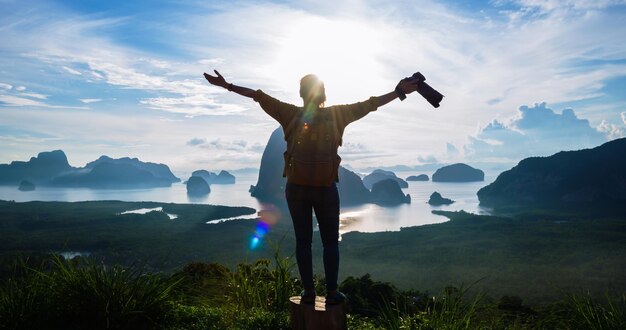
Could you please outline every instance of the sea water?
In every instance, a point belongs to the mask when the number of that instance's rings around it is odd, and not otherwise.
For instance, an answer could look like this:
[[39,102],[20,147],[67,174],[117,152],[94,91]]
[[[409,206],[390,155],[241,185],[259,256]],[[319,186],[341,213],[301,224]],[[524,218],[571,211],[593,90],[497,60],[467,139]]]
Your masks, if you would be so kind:
[[[431,213],[435,210],[457,211],[462,210],[478,214],[488,214],[489,210],[479,206],[476,191],[495,180],[497,173],[486,173],[485,181],[465,183],[444,183],[428,181],[410,181],[408,188],[403,189],[403,193],[411,195],[411,203],[394,206],[382,206],[371,204],[341,208],[341,232],[358,231],[365,232],[396,231],[403,227],[407,227],[446,222],[448,218]],[[35,190],[23,192],[12,186],[0,186],[0,200],[13,200],[17,202],[36,201],[65,201],[69,202],[80,201],[114,200],[127,201],[149,201],[171,203],[184,203],[235,206],[245,206],[260,210],[268,207],[249,195],[249,186],[256,184],[257,175],[237,175],[236,184],[224,185],[211,184],[211,192],[205,197],[193,197],[187,196],[185,184],[176,183],[169,187],[138,189],[103,189],[39,187]],[[443,197],[453,199],[455,203],[443,206],[430,206],[427,202],[431,193],[438,191]],[[403,178],[420,173],[410,173],[396,172],[397,176]]]

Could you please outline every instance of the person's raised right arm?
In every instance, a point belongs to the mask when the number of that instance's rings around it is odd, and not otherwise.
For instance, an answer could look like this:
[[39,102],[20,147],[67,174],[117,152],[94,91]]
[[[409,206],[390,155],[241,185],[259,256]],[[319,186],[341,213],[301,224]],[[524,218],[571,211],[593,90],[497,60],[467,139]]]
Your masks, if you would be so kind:
[[297,113],[297,107],[293,105],[282,102],[264,93],[260,90],[255,90],[245,87],[235,85],[231,83],[227,83],[222,75],[216,70],[214,70],[216,77],[206,73],[204,74],[205,79],[210,83],[236,93],[240,95],[254,99],[254,101],[258,102],[262,109],[273,118],[279,122],[281,126],[286,127]]
[[216,76],[208,75],[210,74],[204,73],[205,79],[210,83],[217,86],[222,87],[230,91],[234,92],[238,94],[246,97],[253,98],[256,91],[252,89],[245,87],[235,85],[231,83],[227,83],[222,75],[216,70],[214,70]]

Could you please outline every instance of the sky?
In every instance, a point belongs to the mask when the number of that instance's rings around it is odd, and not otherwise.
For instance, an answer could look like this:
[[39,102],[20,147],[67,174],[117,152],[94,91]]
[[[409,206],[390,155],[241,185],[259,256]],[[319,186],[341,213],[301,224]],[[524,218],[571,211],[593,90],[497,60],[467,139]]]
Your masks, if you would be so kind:
[[143,161],[164,163],[182,177],[199,168],[213,171],[258,168],[265,144],[278,124],[251,100],[208,84],[201,74],[216,69],[231,83],[263,91],[285,102],[300,105],[298,79],[311,72],[325,81],[328,105],[353,103],[392,91],[399,80],[419,70],[429,84],[446,96],[437,110],[416,93],[382,107],[347,127],[340,152],[344,164],[354,169],[400,165],[411,166],[439,163],[499,164],[510,167],[528,156],[546,156],[562,150],[589,148],[626,135],[626,7],[626,1],[596,0],[388,1],[177,1],[40,1],[0,0],[0,164],[29,159],[43,151],[63,149],[71,165],[79,168],[102,155],[113,157],[137,157]]

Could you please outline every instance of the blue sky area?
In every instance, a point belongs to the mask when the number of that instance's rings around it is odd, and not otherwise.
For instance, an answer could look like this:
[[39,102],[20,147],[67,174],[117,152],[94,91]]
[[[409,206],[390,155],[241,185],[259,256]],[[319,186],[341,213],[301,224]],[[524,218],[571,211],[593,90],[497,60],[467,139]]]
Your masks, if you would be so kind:
[[113,157],[137,157],[145,161],[164,163],[182,177],[196,169],[219,170],[258,167],[267,138],[278,125],[252,101],[207,84],[201,73],[218,69],[229,82],[264,91],[284,101],[299,105],[298,78],[314,72],[325,82],[329,104],[352,103],[392,91],[399,79],[420,70],[430,84],[446,96],[439,109],[434,109],[416,93],[403,102],[396,100],[348,127],[339,154],[353,168],[459,162],[513,165],[526,156],[548,155],[558,151],[593,147],[626,134],[626,1],[596,0],[384,1],[0,1],[0,163],[29,159],[42,151],[64,149],[72,166],[82,166],[104,154]]

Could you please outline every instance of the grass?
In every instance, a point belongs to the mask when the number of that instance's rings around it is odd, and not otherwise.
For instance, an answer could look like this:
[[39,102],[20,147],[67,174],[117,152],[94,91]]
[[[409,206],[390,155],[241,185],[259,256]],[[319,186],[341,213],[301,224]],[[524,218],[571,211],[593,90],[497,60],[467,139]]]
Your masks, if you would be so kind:
[[622,292],[620,299],[612,299],[606,292],[606,299],[603,303],[595,301],[590,297],[588,293],[583,292],[579,293],[573,293],[567,294],[570,304],[574,308],[573,316],[576,323],[580,324],[583,328],[592,330],[609,329],[626,329],[626,294]]
[[[144,271],[141,267],[106,266],[91,259],[77,258],[68,262],[57,255],[35,267],[24,261],[16,264],[14,275],[0,282],[0,329],[27,329],[31,328],[66,329],[290,329],[287,299],[298,291],[299,284],[289,271],[293,264],[290,258],[282,257],[276,249],[275,259],[244,263],[232,270],[218,264],[190,264],[171,276]],[[503,297],[497,302],[481,292],[474,292],[474,284],[468,286],[448,287],[439,294],[431,296],[426,293],[399,290],[390,284],[376,281],[366,275],[358,278],[351,277],[341,283],[340,290],[350,292],[348,304],[348,324],[352,329],[623,329],[626,324],[626,296],[622,293],[618,298],[606,295],[604,300],[593,299],[587,292],[566,293],[560,301],[550,305],[531,307],[523,304],[521,299],[516,297]]]
[[[266,244],[264,249],[251,251],[246,248],[254,227],[253,221],[234,220],[216,225],[205,225],[206,221],[224,216],[248,215],[252,209],[156,203],[100,202],[68,203],[44,202],[18,203],[0,202],[0,323],[0,328],[108,328],[223,329],[288,328],[287,297],[300,293],[300,282],[294,278],[294,258],[281,255],[280,251],[292,251],[294,241],[290,222],[281,219],[264,238],[279,244]],[[341,289],[350,296],[348,324],[355,329],[457,329],[474,328],[497,329],[600,329],[623,328],[626,257],[626,222],[618,218],[585,219],[562,214],[529,212],[517,217],[478,216],[462,212],[441,212],[452,220],[446,223],[404,229],[399,232],[349,233],[342,237]],[[69,261],[48,258],[50,251],[92,251],[91,258]],[[162,213],[116,215],[125,210],[158,206],[180,217],[172,222]],[[313,256],[321,257],[319,237],[315,236]],[[470,286],[458,285],[456,291],[446,290],[450,283],[472,283],[484,279]],[[323,279],[316,278],[316,290],[323,296]],[[29,258],[15,264],[11,261],[21,254]],[[317,271],[322,270],[320,258],[315,260]]]
[[[438,212],[452,220],[441,224],[404,228],[398,232],[361,233],[355,232],[344,234],[340,243],[341,255],[340,281],[354,274],[369,274],[406,290],[417,288],[424,291],[440,292],[451,283],[471,283],[484,278],[476,287],[493,296],[517,295],[533,303],[546,303],[560,299],[560,290],[572,291],[583,286],[595,298],[601,298],[607,286],[623,290],[626,286],[626,222],[619,218],[581,218],[563,214],[530,211],[518,217],[480,216],[462,212]],[[193,262],[218,263],[232,269],[242,260],[253,262],[263,258],[273,259],[271,246],[263,243],[258,250],[248,250],[250,236],[255,232],[255,222],[248,220],[235,220],[208,226],[205,221],[221,217],[250,214],[253,209],[197,205],[106,201],[70,203],[62,202],[42,202],[16,203],[0,201],[0,275],[11,271],[10,263],[3,261],[20,254],[46,254],[52,251],[88,251],[91,256],[108,264],[131,265],[140,259],[148,270],[174,272]],[[281,244],[282,251],[292,251],[296,246],[287,210],[265,237]],[[179,215],[177,220],[169,220],[163,212],[117,215],[122,211],[140,208],[153,208],[159,205],[167,212]],[[313,253],[315,270],[322,272],[321,243],[318,235],[314,235]]]
[[153,328],[164,319],[172,297],[172,291],[178,284],[180,280],[173,277],[166,277],[160,274],[147,273],[140,268],[116,266],[108,267],[90,259],[75,259],[69,262],[58,256],[53,256],[49,263],[34,269],[22,262],[19,269],[19,274],[6,280],[0,289],[0,324],[5,328],[65,328],[118,329],[122,328],[147,329]]

